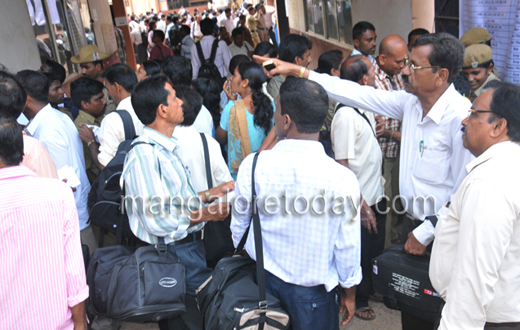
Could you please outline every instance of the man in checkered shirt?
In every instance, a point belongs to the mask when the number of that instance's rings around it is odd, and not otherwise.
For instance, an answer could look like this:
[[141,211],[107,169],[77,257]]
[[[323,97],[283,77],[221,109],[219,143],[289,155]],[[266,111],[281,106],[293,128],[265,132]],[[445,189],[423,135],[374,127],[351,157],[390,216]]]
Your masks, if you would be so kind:
[[[393,198],[399,194],[399,151],[401,136],[401,120],[386,117],[376,116],[377,126],[376,130],[384,161],[385,195],[386,193],[392,206]],[[400,90],[404,89],[403,81],[401,75],[401,71],[404,66],[404,59],[408,54],[406,41],[398,35],[394,34],[386,37],[380,43],[379,54],[374,64],[376,75],[376,88],[384,90]],[[385,244],[385,248],[390,246],[392,241],[398,240],[400,236],[396,226],[398,220],[398,216],[393,207],[387,216]],[[395,203],[400,205],[400,201]]]

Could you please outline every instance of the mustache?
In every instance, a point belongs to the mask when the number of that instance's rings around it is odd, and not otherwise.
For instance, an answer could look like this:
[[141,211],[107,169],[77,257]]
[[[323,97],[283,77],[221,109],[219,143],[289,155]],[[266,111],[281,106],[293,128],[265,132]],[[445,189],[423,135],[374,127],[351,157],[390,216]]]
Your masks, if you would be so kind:
[[402,77],[404,83],[409,83],[408,79],[410,78],[408,76],[403,74]]
[[464,133],[466,133],[466,126],[463,125],[461,128],[461,131]]

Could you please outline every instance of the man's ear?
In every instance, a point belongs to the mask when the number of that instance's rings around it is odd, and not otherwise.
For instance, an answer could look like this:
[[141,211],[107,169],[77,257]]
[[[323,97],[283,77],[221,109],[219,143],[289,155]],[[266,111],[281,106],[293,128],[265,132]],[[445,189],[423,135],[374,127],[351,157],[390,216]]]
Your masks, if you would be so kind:
[[[445,68],[441,68],[437,70],[438,76],[438,78],[436,82],[436,85],[438,86],[442,85],[443,82],[447,82],[447,81],[449,77],[449,70]],[[437,84],[438,81],[439,84]]]
[[354,48],[357,48],[355,49],[359,48],[360,44],[360,40],[358,39],[354,39],[353,41],[354,45]]
[[379,54],[379,61],[380,65],[385,65],[386,63],[386,55],[382,54]]
[[367,85],[368,83],[369,76],[370,75],[367,74],[363,75],[363,76],[358,83],[361,85]]
[[287,133],[290,129],[293,124],[293,123],[289,115],[287,114],[283,114],[285,115],[282,115],[284,125],[283,126],[285,135],[287,135]]
[[500,119],[496,119],[493,123],[493,128],[490,134],[492,138],[497,138],[501,136],[505,133],[506,136],[507,134],[507,120],[503,118],[498,118]]
[[161,103],[157,109],[157,112],[156,117],[162,118],[163,119],[167,117],[167,105],[162,104]]
[[88,110],[90,105],[90,102],[82,101],[81,102],[81,106],[83,110]]

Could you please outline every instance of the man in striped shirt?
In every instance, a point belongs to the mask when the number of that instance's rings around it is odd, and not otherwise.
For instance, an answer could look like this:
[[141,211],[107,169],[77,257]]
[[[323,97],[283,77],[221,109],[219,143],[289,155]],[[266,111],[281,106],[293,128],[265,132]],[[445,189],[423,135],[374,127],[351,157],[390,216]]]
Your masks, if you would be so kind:
[[180,317],[159,321],[159,329],[202,329],[202,320],[195,299],[195,291],[211,274],[211,270],[206,265],[204,246],[201,240],[201,233],[206,221],[221,221],[227,218],[229,203],[215,203],[206,207],[204,203],[209,203],[234,189],[234,180],[203,192],[197,193],[193,187],[189,171],[183,164],[177,153],[178,141],[172,135],[176,126],[184,121],[181,99],[177,98],[175,91],[169,83],[167,77],[160,75],[141,81],[132,92],[132,104],[139,119],[145,126],[143,134],[133,142],[133,147],[127,155],[121,180],[126,186],[125,207],[128,214],[130,226],[134,234],[143,241],[150,244],[157,244],[159,237],[163,237],[170,250],[176,254],[186,270],[186,313]]
[[[399,194],[399,150],[401,138],[401,121],[389,117],[375,116],[378,123],[376,131],[383,156],[384,162],[385,193],[388,198],[388,206],[393,206],[393,198]],[[407,46],[405,40],[397,34],[393,34],[386,37],[380,42],[379,55],[375,60],[374,66],[376,74],[376,88],[381,90],[398,91],[404,89],[404,83],[401,75],[401,71],[404,67],[404,60],[408,54]],[[391,241],[399,239],[399,234],[396,227],[398,216],[393,207],[387,215],[385,242],[385,247],[391,246]]]
[[0,329],[87,329],[84,301],[89,297],[81,248],[79,223],[75,200],[70,187],[56,179],[40,178],[26,167],[18,166],[23,157],[23,138],[21,129],[14,119],[1,118],[0,123],[0,199],[0,266]]

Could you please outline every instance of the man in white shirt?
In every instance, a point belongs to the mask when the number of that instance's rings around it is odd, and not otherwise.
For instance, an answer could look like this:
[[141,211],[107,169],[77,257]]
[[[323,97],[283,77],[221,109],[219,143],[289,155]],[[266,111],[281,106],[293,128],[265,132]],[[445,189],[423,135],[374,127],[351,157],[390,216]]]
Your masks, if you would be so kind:
[[[30,70],[24,70],[16,74],[27,93],[27,99],[24,110],[24,114],[30,121],[26,129],[27,133],[41,142],[49,153],[58,171],[69,166],[73,169],[75,176],[80,182],[72,188],[78,213],[79,225],[82,243],[89,246],[90,251],[94,251],[98,246],[92,230],[88,222],[89,216],[87,206],[87,201],[90,190],[90,184],[86,172],[81,139],[74,124],[67,115],[51,107],[48,101],[48,80],[43,74]],[[74,178],[68,176],[67,180],[73,183]]]
[[190,26],[191,30],[191,35],[190,35],[192,39],[197,41],[201,39],[203,36],[202,31],[201,33],[201,28],[200,24],[202,20],[202,14],[201,16],[200,14],[196,16]]
[[[209,59],[211,54],[212,45],[215,38],[213,35],[214,29],[214,24],[212,20],[208,18],[202,20],[200,26],[203,37],[200,41],[201,48],[205,59]],[[218,69],[222,77],[228,77],[228,69],[231,58],[231,54],[224,40],[219,41],[214,63]],[[197,52],[196,45],[194,44],[191,50],[191,60],[193,72],[193,80],[197,79],[199,70],[202,62]]]
[[228,46],[230,52],[232,57],[239,55],[245,55],[251,57],[253,53],[254,48],[246,41],[244,41],[244,27],[239,27],[232,30],[233,43]]
[[[259,157],[254,175],[258,209],[262,230],[263,249],[267,292],[278,298],[290,317],[292,329],[339,330],[338,307],[336,297],[336,288],[340,289],[342,310],[347,310],[342,319],[341,326],[345,325],[352,319],[355,308],[355,286],[361,281],[360,254],[360,227],[359,218],[360,192],[356,177],[349,169],[337,163],[326,154],[318,138],[323,121],[328,112],[328,98],[324,89],[316,83],[302,79],[286,79],[276,100],[277,111],[274,116],[276,133],[282,140],[271,150],[263,150]],[[244,234],[248,236],[244,250],[256,260],[252,227],[246,232],[252,213],[252,189],[251,176],[254,153],[245,158],[239,170],[235,187],[236,197],[232,216],[231,229],[236,247]]]
[[520,102],[520,87],[504,83],[496,83],[493,88],[486,91],[475,100],[467,118],[462,121],[464,132],[462,137],[464,145],[477,158],[467,165],[469,173],[460,186],[450,203],[442,208],[436,229],[430,267],[430,278],[434,287],[446,302],[442,312],[439,329],[520,329],[520,300],[517,293],[520,289],[520,196],[519,192],[520,178],[518,167],[520,160],[520,114],[517,107]]
[[157,23],[156,29],[158,29],[166,33],[166,15],[164,14],[162,14],[160,19]]
[[[373,114],[363,110],[338,104],[331,126],[331,138],[333,151],[337,162],[352,170],[358,179],[362,196],[361,223],[361,266],[363,274],[363,278],[356,291],[356,316],[364,320],[370,320],[375,318],[375,312],[368,306],[369,295],[374,293],[371,280],[372,266],[371,260],[379,255],[384,249],[386,214],[386,201],[382,196],[384,192],[384,180],[381,173],[382,169],[382,154],[375,133],[375,122]],[[360,85],[375,86],[375,74],[374,67],[366,56],[358,55],[346,59],[341,68],[341,78],[359,83]]]
[[195,43],[195,42],[190,36],[190,32],[191,30],[189,26],[185,25],[181,25],[180,29],[179,30],[179,36],[181,39],[181,55],[185,57],[191,61],[191,51],[192,47]]
[[373,54],[374,56],[376,49],[376,38],[375,27],[370,23],[365,21],[361,21],[355,24],[352,31],[353,38],[354,48],[350,56],[359,55],[364,55],[368,57],[373,64],[374,60]]
[[[190,61],[184,57],[175,56],[170,58],[163,64],[162,69],[163,74],[167,76],[173,86],[182,85],[187,86],[191,86],[191,78],[192,70]],[[203,104],[192,126],[198,132],[207,134],[212,136],[214,127],[213,123],[213,119],[208,109]]]
[[[452,84],[461,69],[464,57],[464,46],[454,37],[445,33],[424,35],[418,38],[402,72],[406,90],[393,92],[370,88],[324,74],[319,74],[298,66],[274,59],[258,58],[259,62],[273,60],[276,68],[270,71],[270,75],[279,73],[306,77],[321,84],[333,99],[348,105],[368,109],[380,115],[402,120],[402,135],[400,161],[400,199],[408,212],[401,231],[405,232],[405,222],[409,227],[424,222],[409,234],[405,249],[408,253],[423,255],[434,237],[434,225],[428,220],[424,220],[426,216],[435,215],[443,204],[449,201],[467,174],[466,165],[474,158],[462,145],[461,121],[467,116],[464,110],[470,107],[470,102],[456,91]],[[403,329],[408,328],[410,316],[403,314]]]
[[[98,134],[99,144],[96,142],[96,138],[90,128],[83,124],[80,130],[80,136],[83,141],[87,143],[94,163],[102,170],[115,156],[120,143],[125,140],[125,135],[123,121],[121,117],[118,113],[110,113],[102,121]],[[137,78],[134,71],[128,65],[122,64],[115,64],[107,69],[105,76],[106,86],[112,99],[117,106],[116,110],[126,110],[132,118],[133,123],[136,135],[139,136],[142,132],[144,126],[136,115],[131,102],[131,91],[137,82]]]
[[220,28],[221,27],[225,27],[227,32],[232,33],[232,32],[236,26],[234,23],[233,16],[232,18],[231,12],[231,8],[227,7],[226,7],[224,11],[225,15],[220,14],[221,18],[222,16],[225,17],[221,19],[219,23]]

